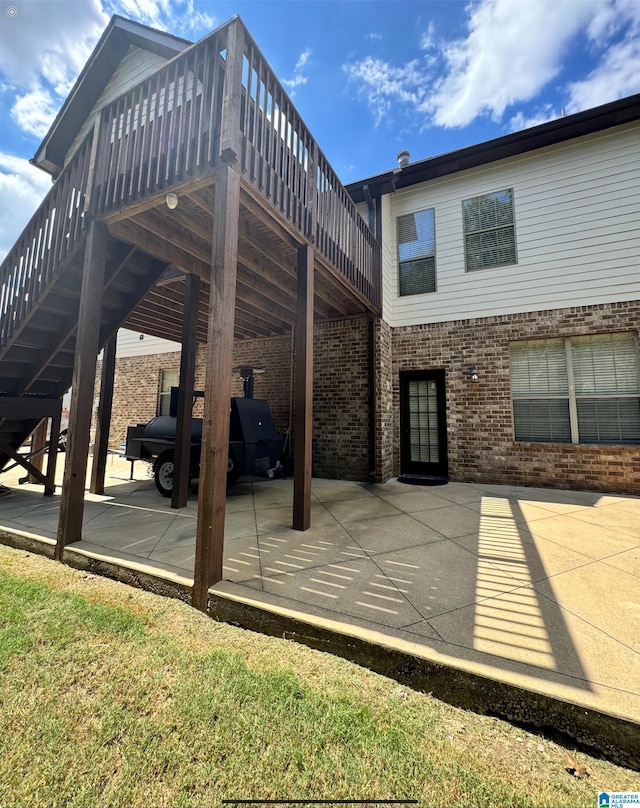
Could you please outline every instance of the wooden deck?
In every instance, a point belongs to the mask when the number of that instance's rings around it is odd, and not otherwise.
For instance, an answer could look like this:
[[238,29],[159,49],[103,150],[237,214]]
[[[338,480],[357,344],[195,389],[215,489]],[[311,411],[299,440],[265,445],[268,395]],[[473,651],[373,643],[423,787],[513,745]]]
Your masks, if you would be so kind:
[[[256,337],[289,332],[295,319],[295,277],[298,245],[308,242],[314,246],[316,275],[315,318],[333,319],[369,311],[380,311],[380,247],[245,28],[235,19],[170,61],[165,67],[103,109],[95,130],[95,168],[88,202],[96,215],[107,223],[111,234],[208,282],[212,247],[215,170],[232,155],[241,178],[237,297],[235,338]],[[162,313],[180,292],[180,281],[171,287],[158,288],[127,323],[131,327],[158,335],[152,312],[157,307],[163,327],[170,325]],[[178,207],[170,211],[164,200],[168,192],[178,195]]]
[[[380,312],[380,247],[243,24],[235,18],[168,62],[163,68],[102,109],[95,127],[75,153],[0,268],[0,350],[10,342],[84,241],[87,213],[108,225],[110,236],[205,280],[201,308],[205,310],[212,250],[214,177],[216,169],[233,153],[241,180],[237,299],[235,335],[239,339],[286,333],[295,321],[295,277],[298,245],[309,242],[315,248],[315,320],[334,319],[369,311]],[[181,318],[183,277],[155,289],[125,323],[134,329],[179,340],[180,326],[167,310]],[[171,212],[164,201],[168,191],[178,194],[178,207]],[[203,319],[198,336],[204,339],[207,325]],[[224,79],[232,64],[236,73]]]
[[[204,424],[199,480],[206,495],[199,498],[193,603],[206,609],[208,587],[221,577],[233,341],[293,333],[296,351],[294,528],[306,531],[310,521],[314,322],[381,312],[380,247],[239,18],[233,19],[166,63],[158,71],[98,111],[93,129],[68,160],[52,189],[0,267],[0,471],[43,418],[52,418],[52,435],[60,428],[60,397],[72,385],[68,447],[55,558],[63,560],[65,545],[81,539],[84,488],[97,354],[107,344],[112,356],[114,335],[121,325],[183,343],[184,367],[180,387],[193,388],[193,361],[186,371],[198,341],[207,345]],[[176,447],[176,484],[184,493],[189,447],[187,428]],[[55,459],[44,475],[27,463],[26,468],[53,493]],[[179,419],[190,419],[189,396],[181,396]],[[100,430],[108,432],[108,408],[100,413]]]

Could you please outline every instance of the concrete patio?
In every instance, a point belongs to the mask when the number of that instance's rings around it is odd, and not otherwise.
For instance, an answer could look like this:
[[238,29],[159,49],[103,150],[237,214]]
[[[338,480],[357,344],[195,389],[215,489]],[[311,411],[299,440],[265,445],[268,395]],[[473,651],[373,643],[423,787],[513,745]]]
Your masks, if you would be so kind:
[[[407,486],[394,481],[377,485],[318,479],[313,480],[312,528],[303,534],[290,529],[292,481],[255,479],[242,481],[228,492],[223,581],[211,591],[218,596],[281,615],[288,615],[309,625],[404,652],[435,663],[613,716],[640,723],[640,498],[593,493],[454,483],[432,488]],[[187,585],[191,583],[194,560],[196,497],[192,492],[187,508],[175,512],[158,494],[142,463],[135,465],[135,480],[129,481],[129,464],[112,455],[108,460],[106,496],[86,495],[83,541],[71,546],[71,550]],[[0,497],[0,530],[36,538],[45,546],[55,539],[59,497],[44,498],[40,487],[17,484],[18,470],[1,477],[8,489]]]

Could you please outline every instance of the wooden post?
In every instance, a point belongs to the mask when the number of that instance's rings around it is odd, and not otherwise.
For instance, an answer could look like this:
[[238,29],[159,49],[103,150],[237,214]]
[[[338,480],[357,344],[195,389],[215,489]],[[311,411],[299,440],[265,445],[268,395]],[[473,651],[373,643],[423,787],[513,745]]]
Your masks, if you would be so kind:
[[244,54],[244,30],[238,18],[229,24],[227,38],[227,54],[225,70],[222,102],[220,140],[220,154],[222,162],[227,165],[232,165],[237,161],[240,151],[241,133],[242,81]]
[[90,492],[96,494],[104,494],[104,485],[106,466],[114,387],[116,351],[116,336],[114,335],[105,346],[102,365],[100,394],[97,418],[97,429],[94,444],[94,450],[90,488]]
[[88,225],[77,333],[68,434],[67,452],[60,507],[57,538],[54,556],[57,560],[62,560],[65,546],[81,539],[84,504],[84,490],[88,458],[94,389],[99,340],[101,312],[108,235],[107,226],[92,219]]
[[44,496],[52,496],[55,491],[55,480],[61,423],[61,417],[62,411],[61,408],[58,412],[52,416],[50,433],[46,477],[48,483],[45,487]]
[[194,579],[192,602],[196,608],[206,612],[209,587],[222,579],[222,572],[226,499],[226,480],[228,460],[229,420],[233,358],[233,348],[237,263],[240,175],[229,165],[223,165],[215,171],[212,260],[206,364],[206,376],[198,506]]
[[181,508],[187,505],[189,481],[192,421],[192,403],[193,399],[197,344],[198,306],[201,285],[199,276],[188,274],[186,280],[184,302],[178,405],[176,433],[176,444],[174,458],[174,472],[171,508]]
[[296,358],[294,488],[293,509],[293,529],[304,531],[310,527],[312,462],[312,411],[313,389],[313,340],[314,306],[314,248],[310,245],[306,244],[299,247],[297,271],[297,316],[295,328]]
[[[43,419],[36,428],[32,435],[31,446],[31,452],[34,452],[45,449],[46,443],[48,424],[48,419]],[[44,451],[30,459],[31,463],[35,469],[42,472],[44,457]],[[29,473],[27,476],[29,483],[36,484],[39,482],[33,474]]]

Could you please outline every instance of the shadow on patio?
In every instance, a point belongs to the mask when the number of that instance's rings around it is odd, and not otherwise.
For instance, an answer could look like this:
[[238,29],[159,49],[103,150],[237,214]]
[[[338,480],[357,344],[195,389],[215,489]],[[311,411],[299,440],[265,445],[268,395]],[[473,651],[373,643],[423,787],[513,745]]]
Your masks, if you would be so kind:
[[[414,488],[391,481],[383,486],[317,479],[313,481],[312,528],[303,534],[290,529],[292,481],[243,480],[228,493],[223,581],[212,590],[217,595],[240,599],[266,610],[287,611],[316,625],[332,625],[347,636],[364,636],[388,648],[403,647],[419,657],[637,722],[640,718],[640,657],[638,648],[640,599],[640,499],[588,493],[451,483],[437,488]],[[86,496],[83,540],[69,549],[191,584],[195,542],[195,495],[184,510],[173,511],[139,469],[136,481],[128,481],[129,466],[114,458],[107,470],[107,496]],[[25,532],[52,541],[56,532],[58,497],[45,498],[33,487],[12,485],[0,499],[0,529]]]

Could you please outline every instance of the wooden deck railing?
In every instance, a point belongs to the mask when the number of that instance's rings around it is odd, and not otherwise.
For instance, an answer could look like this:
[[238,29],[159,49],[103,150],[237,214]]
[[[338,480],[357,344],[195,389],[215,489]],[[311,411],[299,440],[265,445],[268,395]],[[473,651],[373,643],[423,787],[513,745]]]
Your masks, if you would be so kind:
[[268,64],[239,19],[234,19],[169,61],[165,66],[104,108],[100,117],[98,158],[91,193],[91,208],[99,215],[127,207],[185,181],[204,175],[221,163],[221,155],[230,150],[238,157],[243,177],[272,209],[305,239],[313,240],[320,253],[374,306],[380,306],[380,255],[377,243]]
[[274,74],[239,19],[234,19],[173,59],[154,74],[103,108],[97,125],[80,146],[0,267],[0,347],[5,345],[34,306],[67,255],[77,246],[83,232],[85,209],[98,216],[132,205],[192,178],[202,177],[219,165],[226,149],[236,154],[243,177],[266,204],[305,240],[313,241],[320,254],[376,308],[380,305],[380,248]]
[[53,280],[67,256],[71,254],[80,242],[84,229],[85,191],[87,187],[92,140],[92,132],[84,140],[47,195],[0,266],[0,348],[5,346],[24,319],[38,303],[42,294]]
[[155,73],[103,108],[100,119],[98,159],[91,197],[91,208],[98,214],[111,212],[163,191],[178,183],[203,175],[219,162],[219,144],[227,30],[224,25],[170,61]]
[[245,177],[258,192],[262,198],[305,237],[313,239],[318,250],[352,285],[377,307],[381,304],[380,251],[377,242],[278,80],[245,28],[240,120],[240,163]]

